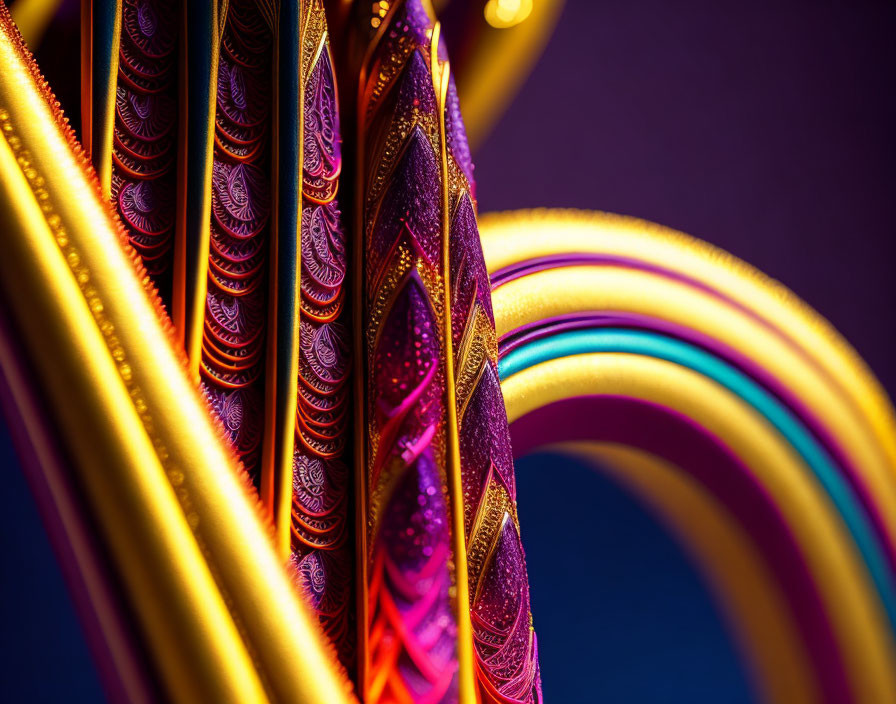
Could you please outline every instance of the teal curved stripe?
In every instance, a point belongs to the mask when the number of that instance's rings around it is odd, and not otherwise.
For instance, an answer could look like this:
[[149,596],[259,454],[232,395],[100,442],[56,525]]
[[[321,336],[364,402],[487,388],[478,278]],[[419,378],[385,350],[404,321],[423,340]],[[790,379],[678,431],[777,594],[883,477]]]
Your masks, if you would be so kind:
[[682,341],[653,332],[615,328],[595,328],[566,332],[532,341],[509,352],[499,362],[500,379],[504,379],[540,363],[563,357],[592,353],[630,353],[662,359],[691,369],[716,382],[738,396],[771,423],[802,458],[826,492],[849,531],[861,555],[887,613],[892,630],[896,631],[896,588],[878,539],[865,512],[838,466],[795,416],[775,398],[745,375],[725,362],[701,349]]

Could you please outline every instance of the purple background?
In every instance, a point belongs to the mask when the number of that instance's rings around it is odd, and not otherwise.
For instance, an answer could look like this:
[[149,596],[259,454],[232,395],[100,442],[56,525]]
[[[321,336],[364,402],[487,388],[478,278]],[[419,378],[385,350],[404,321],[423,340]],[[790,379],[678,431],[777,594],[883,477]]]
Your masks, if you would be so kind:
[[[485,144],[474,154],[480,211],[546,206],[598,209],[641,217],[688,233],[729,251],[785,284],[824,316],[857,348],[892,395],[896,390],[893,307],[896,302],[894,203],[896,188],[896,3],[780,1],[567,0],[558,26],[536,68]],[[708,594],[688,576],[687,559],[622,490],[585,469],[541,455],[517,463],[521,523],[528,561],[547,701],[704,702],[750,700],[745,675]]]
[[[896,190],[896,48],[896,3],[866,2],[752,1],[568,0],[556,32],[532,76],[475,158],[481,211],[546,206],[600,209],[646,218],[715,243],[783,282],[831,321],[863,355],[891,393],[896,391],[892,310],[896,285],[890,272],[894,254],[893,195]],[[744,674],[712,602],[684,554],[649,515],[620,489],[586,469],[542,454],[517,463],[519,499],[548,702],[750,701]],[[9,471],[0,505],[0,547],[9,568],[0,571],[0,699],[11,701],[90,701],[99,698],[98,683],[56,565],[4,432],[0,434],[0,457]],[[56,25],[50,44],[54,55],[42,52],[38,59],[71,118],[77,123],[78,77],[77,0],[68,0],[69,26]]]
[[722,247],[784,283],[834,324],[868,362],[891,394],[896,390],[896,334],[892,312],[896,300],[894,207],[896,182],[896,3],[762,0],[742,3],[695,0],[675,2],[640,0],[567,0],[557,29],[531,77],[475,157],[480,211],[543,206],[599,209],[641,217],[677,229]]

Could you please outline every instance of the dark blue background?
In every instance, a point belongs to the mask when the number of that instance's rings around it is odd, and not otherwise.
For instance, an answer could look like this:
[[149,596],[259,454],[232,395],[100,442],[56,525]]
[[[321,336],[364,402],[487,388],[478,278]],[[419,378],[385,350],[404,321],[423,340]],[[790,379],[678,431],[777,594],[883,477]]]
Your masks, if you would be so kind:
[[[896,291],[892,269],[894,259],[893,196],[896,191],[895,3],[780,1],[667,3],[660,0],[568,0],[554,37],[530,79],[477,157],[478,193],[482,210],[543,206],[595,208],[635,215],[683,230],[721,246],[784,282],[834,323],[867,360],[889,390],[896,388],[892,312]],[[547,697],[550,702],[749,702],[745,677],[713,604],[686,557],[651,517],[616,487],[589,470],[545,455],[519,461],[519,499]],[[0,552],[6,560],[0,575],[0,699],[8,701],[91,701],[100,698],[98,683],[49,546],[4,433],[0,440],[4,485],[0,515]],[[70,112],[76,115],[77,81],[66,68],[77,62],[77,34],[57,29],[54,39],[58,61],[41,63]]]

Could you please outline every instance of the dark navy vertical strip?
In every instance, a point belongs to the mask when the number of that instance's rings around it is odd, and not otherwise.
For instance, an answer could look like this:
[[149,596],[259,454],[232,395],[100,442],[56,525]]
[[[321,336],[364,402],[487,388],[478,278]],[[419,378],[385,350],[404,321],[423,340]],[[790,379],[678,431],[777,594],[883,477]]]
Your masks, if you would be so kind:
[[107,159],[111,156],[101,148],[106,128],[111,123],[115,116],[109,113],[109,95],[110,75],[117,66],[117,58],[113,54],[116,45],[115,26],[119,3],[115,0],[93,0],[92,25],[92,76],[91,160],[99,173],[97,158]]
[[206,216],[211,210],[202,206],[211,196],[211,171],[208,167],[211,147],[208,131],[214,127],[208,122],[214,115],[216,95],[212,88],[212,72],[216,64],[215,49],[217,42],[213,39],[220,33],[215,8],[216,0],[189,0],[185,3],[186,19],[186,59],[187,99],[186,184],[181,192],[186,193],[184,245],[186,284],[184,294],[185,326],[186,342],[189,350],[190,332],[197,323],[193,318],[197,288],[202,282],[196,280],[198,272],[205,270],[208,254],[207,247],[202,247],[203,233],[210,227]]
[[[301,86],[301,1],[295,0],[280,2],[278,45],[279,58],[278,85],[278,129],[276,149],[278,153],[277,220],[277,260],[271,263],[277,277],[276,366],[276,432],[275,459],[283,459],[283,440],[293,435],[295,423],[295,409],[287,401],[292,395],[286,391],[297,383],[298,367],[294,352],[298,347],[299,322],[297,304],[299,281],[299,225],[301,217],[301,166],[300,162],[301,116],[300,94]],[[277,482],[278,487],[291,485],[291,483]]]

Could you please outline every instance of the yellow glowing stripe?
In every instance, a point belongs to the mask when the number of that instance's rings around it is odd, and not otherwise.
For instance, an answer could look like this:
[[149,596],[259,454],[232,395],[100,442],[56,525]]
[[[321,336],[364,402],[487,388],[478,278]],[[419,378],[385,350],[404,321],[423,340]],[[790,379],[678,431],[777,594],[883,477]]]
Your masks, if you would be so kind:
[[[466,32],[472,37],[468,57],[458,69],[455,77],[469,141],[473,149],[482,142],[532,69],[545,46],[560,15],[564,0],[491,0],[483,9],[481,4],[465,17]],[[499,6],[506,8],[505,12],[496,12]]]
[[[347,702],[347,682],[337,673],[314,620],[307,613],[271,545],[270,538],[236,473],[235,463],[163,329],[94,185],[85,176],[83,162],[73,153],[8,34],[0,34],[0,108],[10,129],[3,134],[15,152],[40,157],[27,166],[12,164],[8,151],[2,175],[5,183],[14,183],[16,176],[9,170],[21,168],[32,188],[41,185],[40,211],[31,195],[32,211],[6,218],[9,227],[39,227],[40,251],[57,260],[57,268],[21,277],[20,290],[38,289],[27,297],[8,292],[15,318],[36,325],[55,342],[28,350],[38,359],[49,355],[61,369],[63,357],[83,365],[70,370],[72,378],[60,379],[52,368],[45,372],[60,395],[65,387],[94,389],[98,399],[90,406],[74,394],[59,402],[59,412],[81,420],[98,435],[80,446],[86,460],[94,452],[93,470],[129,485],[133,494],[149,500],[155,493],[177,497],[179,510],[147,508],[141,513],[120,519],[160,533],[186,523],[194,538],[252,658],[258,678],[274,699],[299,702]],[[153,564],[148,580],[192,582],[190,540],[160,554],[140,556]],[[201,658],[227,645],[226,633],[218,641],[213,620],[201,618],[202,608],[194,612],[198,629],[181,668],[204,668]],[[17,271],[25,272],[38,263],[34,253],[22,250],[25,233],[7,236],[4,286]],[[252,699],[254,675],[241,671],[238,658],[216,674]],[[134,439],[114,461],[99,460],[119,447],[120,438]],[[34,312],[42,297],[54,305],[43,318]],[[65,234],[65,257],[47,227]],[[73,271],[90,291],[72,288]],[[117,427],[138,415],[141,428]],[[243,697],[199,697],[207,701],[240,701]],[[92,346],[77,355],[68,351],[89,341]],[[180,622],[180,617],[155,615],[158,621]],[[154,469],[153,479],[147,480],[143,463]],[[66,285],[66,293],[54,292],[53,287]],[[97,512],[118,510],[105,504]],[[196,589],[202,585],[201,575],[195,577]],[[91,318],[85,317],[89,297]]]
[[[277,279],[280,244],[279,172],[279,146],[281,128],[279,120],[279,92],[275,89],[271,108],[272,132],[272,162],[270,172],[276,176],[272,180],[271,237],[269,270],[271,274],[268,319],[270,326],[266,365],[265,438],[261,466],[260,498],[273,521],[275,549],[283,562],[288,561],[291,551],[292,464],[293,460],[297,395],[298,361],[298,335],[300,312],[301,232],[301,202],[296,225],[296,239],[293,251],[284,252],[284,256],[291,257],[296,263],[296,278],[292,303],[295,311],[295,325],[290,339],[288,377],[294,382],[281,389],[277,385],[278,325]],[[303,62],[299,61],[298,94],[297,167],[300,179],[303,162],[304,86],[306,77],[301,74]],[[273,86],[280,85],[280,26],[277,20],[273,25]],[[303,52],[303,17],[300,12],[297,52]],[[283,415],[277,412],[280,392],[285,398]]]
[[809,364],[778,336],[750,316],[697,288],[647,272],[616,266],[575,266],[542,271],[510,282],[494,291],[493,298],[498,334],[502,335],[529,322],[576,311],[623,311],[647,315],[701,332],[744,354],[777,379],[817,414],[862,474],[880,508],[891,539],[896,539],[896,484],[893,480],[892,467],[864,418],[856,414],[823,374]]
[[448,154],[445,119],[450,70],[449,62],[439,62],[438,47],[441,25],[436,21],[432,32],[430,56],[434,87],[438,98],[442,209],[442,266],[444,293],[443,312],[446,393],[445,397],[446,411],[447,458],[446,477],[451,501],[455,599],[457,626],[458,684],[461,702],[475,702],[479,699],[473,645],[473,633],[470,610],[470,598],[464,520],[464,501],[461,471],[459,430],[457,414],[452,326],[450,260],[450,216],[451,198],[448,167]]
[[[113,24],[109,44],[104,50],[107,54],[100,55],[104,39],[95,36],[97,10],[94,6],[94,0],[82,0],[82,20],[81,37],[82,45],[81,98],[82,136],[83,144],[94,165],[103,195],[107,200],[111,200],[112,156],[118,73],[122,9],[120,0],[115,0],[114,5],[102,11],[110,13],[113,19]],[[93,92],[98,78],[102,78],[105,85],[102,112],[97,115]],[[99,76],[100,67],[105,67],[106,76]]]
[[266,700],[250,659],[198,547],[128,391],[70,267],[55,239],[68,233],[51,232],[30,185],[23,175],[7,142],[11,137],[1,111],[5,139],[0,141],[0,208],[5,222],[18,224],[17,236],[7,238],[4,257],[0,258],[4,299],[13,311],[31,360],[36,366],[77,470],[127,588],[143,632],[171,695],[180,700]]
[[718,501],[678,467],[652,454],[630,447],[608,443],[566,443],[555,447],[559,451],[589,460],[597,470],[612,477],[657,511],[701,567],[708,578],[747,659],[762,695],[761,700],[781,704],[810,704],[819,700],[819,684],[814,676],[801,637],[777,582],[748,534]]
[[[94,144],[93,163],[98,166],[97,173],[103,194],[107,199],[111,200],[112,157],[116,100],[122,13],[121,0],[116,0],[114,11],[114,30],[108,59],[109,63],[109,70],[106,87],[106,97],[99,136],[102,140],[101,144]],[[93,125],[97,124],[94,118]]]
[[[367,412],[365,406],[366,382],[366,343],[364,326],[361,315],[354,313],[352,317],[352,337],[353,341],[352,370],[353,416],[354,424],[353,439],[355,506],[355,593],[357,648],[357,679],[363,692],[368,687],[371,667],[368,633],[370,622],[368,594],[368,538],[366,529],[368,500],[367,489]],[[362,64],[354,108],[355,114],[355,163],[353,223],[354,231],[351,236],[352,264],[352,278],[351,297],[354,311],[364,311],[366,278],[364,272],[364,219],[363,215],[364,187],[365,121],[357,113],[362,103],[373,43],[368,45]],[[342,20],[350,15],[349,0],[343,0]],[[394,5],[389,11],[394,14]]]
[[[187,112],[187,96],[181,91],[180,98],[181,130],[185,129],[188,120],[205,118],[206,123],[204,153],[202,199],[200,203],[187,202],[182,196],[179,200],[175,236],[176,255],[174,265],[175,281],[172,304],[174,314],[173,319],[187,356],[189,372],[194,385],[198,386],[200,382],[201,342],[207,294],[207,284],[210,237],[212,174],[214,155],[213,145],[215,129],[216,102],[221,35],[226,17],[227,0],[213,0],[206,18],[208,25],[202,29],[209,38],[210,66],[207,89],[209,98],[207,115],[190,116]],[[180,153],[181,195],[190,184],[186,184],[185,175],[188,171],[186,163],[192,149],[183,138],[179,147]],[[185,256],[188,240],[199,242],[193,271],[188,271]],[[184,208],[200,208],[199,231],[189,231],[186,226],[189,221]],[[187,5],[185,1],[181,63],[182,68],[190,48],[187,44]],[[192,300],[187,295],[186,287],[192,288]],[[182,87],[187,86],[186,78],[181,76]],[[191,310],[186,307],[188,299],[192,303]]]
[[639,219],[603,213],[566,210],[533,210],[484,215],[480,220],[480,231],[489,272],[535,257],[568,253],[588,253],[616,255],[683,273],[724,294],[778,328],[836,382],[836,392],[873,431],[874,439],[867,441],[886,452],[888,470],[877,480],[890,483],[889,496],[896,490],[896,416],[886,394],[858,355],[830,324],[783,286],[732,255],[686,235]]
[[618,394],[657,403],[687,416],[722,440],[752,471],[781,511],[805,556],[837,637],[846,671],[857,701],[868,702],[896,701],[896,675],[892,667],[896,653],[888,631],[886,617],[847,532],[821,488],[813,480],[810,470],[774,428],[746,404],[719,385],[686,368],[661,360],[637,355],[609,353],[566,357],[536,365],[506,379],[502,387],[510,421],[548,404],[575,395]]

